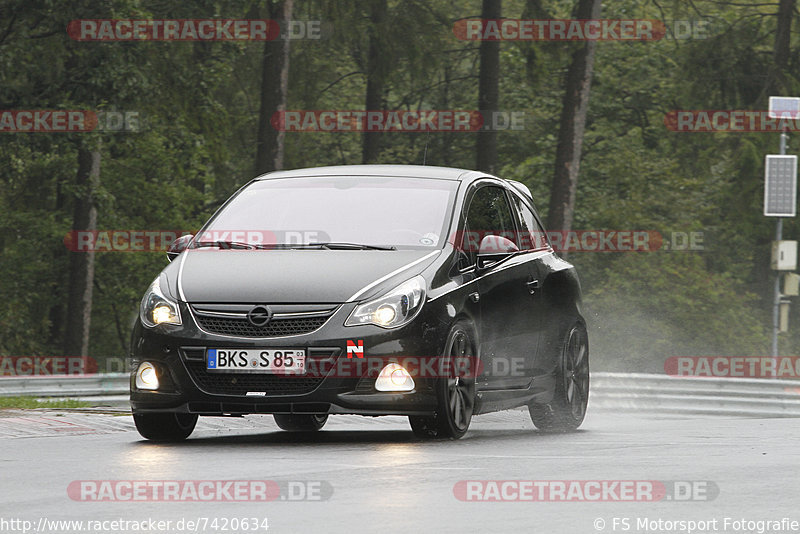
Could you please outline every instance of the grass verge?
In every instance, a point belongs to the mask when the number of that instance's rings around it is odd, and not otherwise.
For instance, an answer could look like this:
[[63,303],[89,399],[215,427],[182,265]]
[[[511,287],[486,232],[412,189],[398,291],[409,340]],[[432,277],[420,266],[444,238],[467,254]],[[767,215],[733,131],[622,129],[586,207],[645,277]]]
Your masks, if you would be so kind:
[[70,399],[39,400],[35,397],[29,396],[13,396],[11,397],[0,397],[0,409],[20,409],[43,408],[79,408],[91,406],[91,403],[85,401]]

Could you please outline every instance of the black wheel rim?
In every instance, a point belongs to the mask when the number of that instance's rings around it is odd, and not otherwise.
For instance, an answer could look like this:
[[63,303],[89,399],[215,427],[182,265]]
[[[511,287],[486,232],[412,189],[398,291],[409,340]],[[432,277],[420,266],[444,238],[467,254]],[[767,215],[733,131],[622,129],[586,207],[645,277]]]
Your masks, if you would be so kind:
[[589,381],[588,346],[585,334],[582,330],[576,328],[571,331],[565,354],[565,382],[566,400],[576,421],[584,417],[588,401]]
[[453,333],[447,353],[449,357],[454,376],[447,376],[447,398],[451,419],[456,428],[463,431],[468,427],[474,408],[474,391],[475,383],[472,377],[459,376],[459,369],[470,369],[470,362],[465,360],[469,360],[471,356],[471,346],[466,332],[460,330]]

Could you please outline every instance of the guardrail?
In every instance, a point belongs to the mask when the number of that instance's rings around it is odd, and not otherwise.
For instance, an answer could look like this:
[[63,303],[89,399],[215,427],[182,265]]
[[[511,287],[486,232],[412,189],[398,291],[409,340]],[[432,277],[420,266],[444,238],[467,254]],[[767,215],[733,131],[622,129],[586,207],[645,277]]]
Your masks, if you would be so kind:
[[590,409],[609,411],[649,413],[729,415],[759,417],[800,417],[800,380],[697,377],[675,377],[664,375],[629,373],[592,373],[590,389]]
[[[675,377],[651,374],[595,372],[591,376],[590,410],[667,414],[697,414],[763,417],[800,417],[800,381],[771,379]],[[110,373],[90,375],[52,376],[0,377],[0,396],[72,397],[117,396],[121,404],[125,404],[129,386],[129,373]]]
[[107,395],[119,395],[128,393],[130,375],[126,373],[108,373],[106,374],[75,375],[59,376],[55,375],[41,376],[26,376],[0,377],[0,396],[70,397],[81,397]]

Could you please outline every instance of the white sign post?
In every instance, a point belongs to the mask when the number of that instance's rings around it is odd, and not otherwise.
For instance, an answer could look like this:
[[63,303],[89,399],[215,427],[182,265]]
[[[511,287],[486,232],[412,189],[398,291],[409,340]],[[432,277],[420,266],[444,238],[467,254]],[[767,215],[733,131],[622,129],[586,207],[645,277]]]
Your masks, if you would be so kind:
[[[770,155],[766,156],[765,176],[764,216],[777,216],[776,225],[775,242],[780,243],[782,239],[782,217],[796,217],[796,194],[797,156],[786,156],[786,146],[788,137],[784,129],[781,133],[780,142],[780,155]],[[784,118],[793,119],[800,118],[800,98],[795,97],[771,96],[769,100],[768,117],[779,119]],[[780,317],[781,302],[780,285],[780,272],[776,272],[774,292],[772,355],[777,365],[778,349],[778,335],[781,330]]]

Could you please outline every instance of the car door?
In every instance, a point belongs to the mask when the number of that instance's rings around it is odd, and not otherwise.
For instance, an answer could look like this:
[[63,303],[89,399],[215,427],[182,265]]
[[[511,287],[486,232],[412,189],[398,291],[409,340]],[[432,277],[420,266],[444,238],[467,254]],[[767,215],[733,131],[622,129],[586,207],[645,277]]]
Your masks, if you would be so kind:
[[533,377],[549,374],[552,370],[552,362],[542,361],[543,341],[546,337],[544,331],[546,323],[547,305],[544,296],[544,290],[545,280],[550,270],[545,260],[552,252],[543,227],[535,213],[532,203],[516,192],[512,190],[510,197],[518,223],[520,229],[519,236],[520,247],[525,258],[528,271],[528,278],[527,286],[529,297],[525,307],[526,321],[531,347],[535,347],[531,358],[527,358],[525,362],[525,375]]
[[477,263],[477,246],[485,235],[501,235],[517,243],[517,224],[505,187],[493,182],[484,182],[477,186],[468,202],[465,239],[470,244],[465,247],[478,276],[469,298],[478,299],[480,310],[480,353],[484,366],[484,376],[480,383],[481,389],[502,389],[527,387],[531,378],[524,373],[532,364],[526,360],[535,356],[535,346],[531,347],[528,307],[530,300],[527,283],[531,277],[525,254],[514,254],[488,267],[478,270]]

